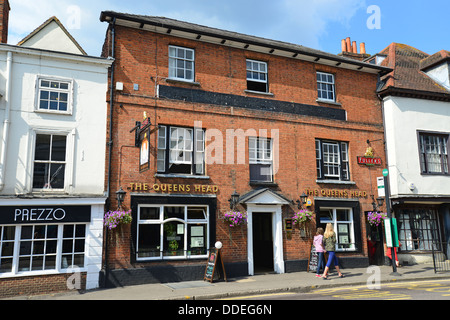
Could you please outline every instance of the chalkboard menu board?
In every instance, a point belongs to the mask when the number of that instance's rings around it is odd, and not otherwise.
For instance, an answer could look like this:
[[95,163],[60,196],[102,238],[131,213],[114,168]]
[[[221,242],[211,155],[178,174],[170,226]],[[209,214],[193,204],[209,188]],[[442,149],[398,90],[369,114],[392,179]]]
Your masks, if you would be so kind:
[[[214,274],[217,269],[219,276],[219,280],[222,276],[226,282],[227,281],[226,274],[222,258],[221,259],[221,254],[220,249],[212,248],[214,249],[210,249],[210,253],[208,258],[207,265],[205,271],[204,280],[209,281],[212,283],[214,279]],[[216,270],[216,266],[218,267]]]
[[311,242],[310,254],[308,262],[308,268],[307,272],[312,271],[317,271],[318,259],[318,255],[316,251],[315,246]]

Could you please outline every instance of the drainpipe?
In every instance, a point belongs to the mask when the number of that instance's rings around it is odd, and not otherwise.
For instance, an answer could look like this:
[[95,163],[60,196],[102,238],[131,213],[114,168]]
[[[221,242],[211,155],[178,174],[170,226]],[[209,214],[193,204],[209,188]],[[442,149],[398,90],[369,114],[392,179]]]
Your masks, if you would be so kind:
[[[110,198],[111,171],[112,163],[113,132],[113,111],[114,89],[114,77],[115,61],[112,62],[111,68],[110,91],[110,98],[109,135],[108,148],[109,152],[108,157],[108,166],[107,187],[106,196],[108,197],[107,202],[107,210],[109,210],[111,201]],[[109,249],[108,243],[109,233],[109,229],[106,227],[105,246],[104,269],[105,274],[103,281],[103,286],[105,289],[109,275],[108,259],[109,255],[108,253]],[[115,56],[115,24],[116,18],[114,18],[111,24],[111,56],[114,60]]]
[[3,132],[1,144],[0,165],[0,191],[4,190],[5,182],[5,173],[7,148],[9,137],[10,118],[11,110],[11,100],[12,66],[12,52],[8,51],[7,54],[7,58],[6,75],[7,73],[6,81],[6,85],[5,100],[6,104],[5,111],[5,116],[3,124]]

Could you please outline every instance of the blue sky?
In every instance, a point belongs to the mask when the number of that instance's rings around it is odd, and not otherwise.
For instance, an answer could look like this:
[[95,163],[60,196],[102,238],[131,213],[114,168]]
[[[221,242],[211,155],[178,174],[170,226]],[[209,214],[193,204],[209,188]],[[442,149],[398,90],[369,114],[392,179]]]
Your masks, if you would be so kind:
[[99,21],[100,12],[105,10],[148,15],[162,16],[242,33],[298,44],[336,54],[341,51],[341,40],[347,37],[358,43],[365,42],[367,52],[371,54],[379,52],[393,42],[404,43],[430,54],[443,49],[450,50],[450,39],[448,35],[450,0],[398,0],[394,1],[382,0],[157,0],[147,1],[129,0],[125,1],[111,0],[9,0],[11,6],[8,44],[16,44],[28,34],[51,16],[57,16],[89,55],[99,56],[107,26]]

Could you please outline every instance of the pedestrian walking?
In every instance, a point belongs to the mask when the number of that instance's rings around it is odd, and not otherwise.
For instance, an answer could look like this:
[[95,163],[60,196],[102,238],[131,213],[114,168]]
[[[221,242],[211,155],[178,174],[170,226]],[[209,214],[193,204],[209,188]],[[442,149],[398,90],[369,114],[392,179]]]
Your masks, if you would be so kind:
[[333,226],[331,223],[327,223],[327,224],[324,235],[324,248],[327,253],[328,251],[328,259],[324,272],[322,276],[323,279],[326,280],[328,279],[327,276],[328,271],[331,265],[331,263],[333,263],[337,271],[340,278],[343,278],[343,274],[340,271],[338,260],[337,256],[335,255],[336,235],[334,231]]
[[323,228],[318,227],[320,228],[317,228],[316,234],[313,241],[313,244],[317,253],[318,257],[318,261],[317,268],[316,277],[321,277],[320,270],[324,270],[325,268],[325,262],[323,242],[323,236],[324,232]]

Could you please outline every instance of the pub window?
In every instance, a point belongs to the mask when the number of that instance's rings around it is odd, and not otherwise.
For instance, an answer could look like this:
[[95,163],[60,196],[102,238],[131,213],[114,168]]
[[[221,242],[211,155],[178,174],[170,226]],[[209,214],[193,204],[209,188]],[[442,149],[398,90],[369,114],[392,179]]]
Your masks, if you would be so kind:
[[272,144],[272,140],[267,138],[255,137],[249,137],[249,153],[250,175],[250,181],[255,182],[273,182],[273,165]]
[[158,133],[157,171],[160,173],[173,174],[205,175],[205,137],[203,129],[195,128],[187,128],[167,126],[160,126]]
[[329,141],[316,139],[315,143],[316,145],[316,157],[317,179],[338,180],[345,181],[350,180],[349,165],[349,160],[348,143],[346,142]]
[[67,136],[50,134],[37,134],[36,137],[33,176],[33,188],[46,190],[57,189],[64,189],[65,172],[66,164],[66,152]]
[[334,75],[329,73],[317,72],[317,79],[318,99],[321,100],[335,102],[335,84]]
[[399,240],[401,244],[400,249],[402,251],[432,251],[434,245],[434,250],[441,250],[440,246],[437,216],[436,210],[427,208],[415,208],[413,209],[408,209],[400,210],[397,221],[399,237]]
[[139,207],[138,212],[137,245],[137,252],[136,256],[137,260],[181,259],[206,257],[207,253],[208,235],[208,208],[203,206],[148,206],[144,205]]
[[435,134],[425,133],[419,133],[419,143],[421,171],[421,173],[438,174],[449,174],[448,143],[448,135]]
[[31,272],[41,272],[49,270],[62,270],[76,266],[80,268],[85,268],[85,262],[86,224],[56,225],[42,225],[4,226],[0,227],[0,273],[21,274]]
[[186,48],[174,46],[169,46],[169,78],[178,80],[187,81],[194,81],[194,65],[195,59],[194,50]]
[[259,61],[252,60],[246,59],[247,85],[247,89],[253,91],[264,92],[268,92],[268,80],[267,63]]
[[53,112],[65,114],[71,114],[72,94],[73,80],[62,80],[47,78],[37,78],[38,85],[37,86],[38,90],[37,95],[38,95],[37,100],[36,110],[42,112]]
[[319,226],[325,229],[327,223],[331,223],[333,227],[336,234],[336,251],[356,251],[354,229],[353,210],[350,208],[324,208],[320,207],[320,219]]

